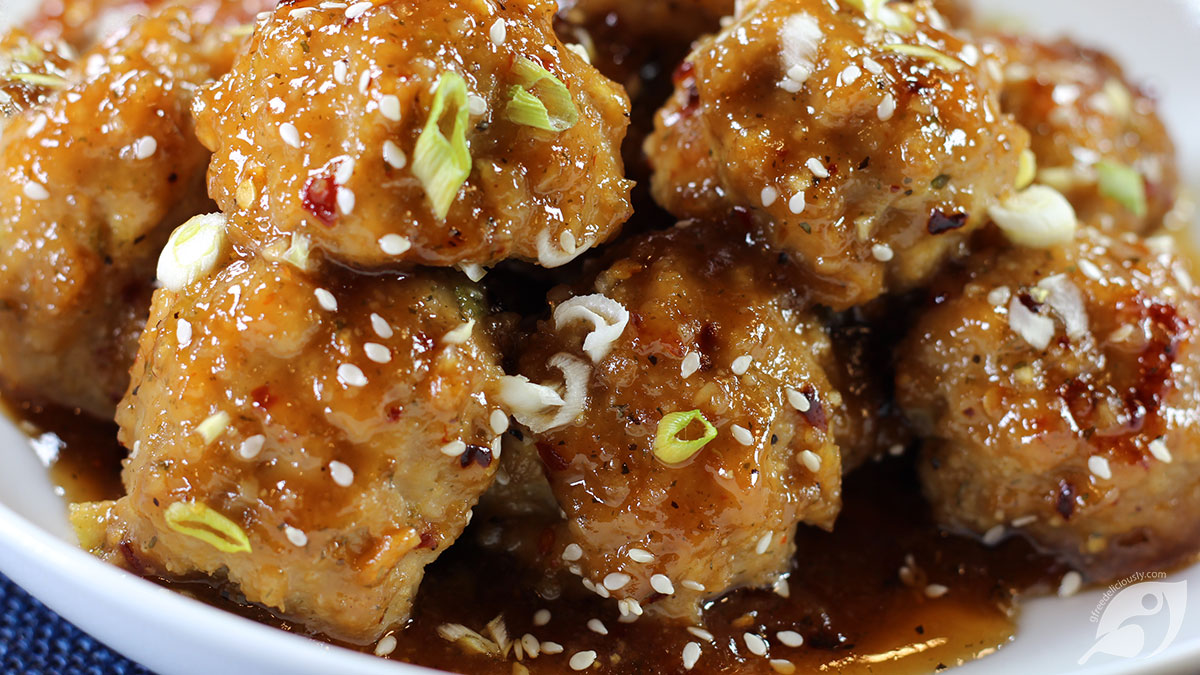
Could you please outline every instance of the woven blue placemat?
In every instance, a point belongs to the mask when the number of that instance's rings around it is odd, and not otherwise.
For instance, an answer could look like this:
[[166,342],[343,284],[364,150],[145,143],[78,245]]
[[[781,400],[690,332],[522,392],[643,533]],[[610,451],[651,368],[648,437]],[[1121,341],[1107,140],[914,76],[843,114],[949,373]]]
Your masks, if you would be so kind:
[[51,611],[0,574],[0,674],[9,675],[150,675],[150,671],[115,653]]

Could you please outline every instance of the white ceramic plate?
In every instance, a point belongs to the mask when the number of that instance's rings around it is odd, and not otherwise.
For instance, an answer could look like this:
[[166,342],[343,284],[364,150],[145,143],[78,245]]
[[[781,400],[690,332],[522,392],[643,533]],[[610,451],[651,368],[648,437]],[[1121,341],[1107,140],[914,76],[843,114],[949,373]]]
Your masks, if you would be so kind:
[[[0,570],[60,614],[100,640],[154,670],[168,674],[251,673],[325,674],[330,673],[423,673],[431,671],[377,659],[288,634],[212,608],[105,565],[74,547],[62,502],[55,494],[38,455],[10,423],[0,421]],[[1200,663],[1200,569],[1198,565],[1171,575],[1160,585],[1139,585],[1132,600],[1147,603],[1123,608],[1132,621],[1100,643],[1110,652],[1128,649],[1132,657],[1100,652],[1081,666],[1078,661],[1097,644],[1097,635],[1131,593],[1105,600],[1102,589],[1065,599],[1042,598],[1024,602],[1016,640],[995,654],[954,671],[966,675],[1072,672],[1091,675],[1195,673]],[[984,13],[1021,18],[1028,29],[1045,34],[1065,33],[1118,54],[1134,76],[1152,84],[1160,94],[1165,117],[1179,145],[1180,157],[1192,185],[1200,184],[1200,126],[1193,122],[1200,107],[1200,0],[974,0]],[[0,28],[37,0],[1,0]],[[1103,601],[1111,608],[1103,620],[1093,623],[1093,613]]]

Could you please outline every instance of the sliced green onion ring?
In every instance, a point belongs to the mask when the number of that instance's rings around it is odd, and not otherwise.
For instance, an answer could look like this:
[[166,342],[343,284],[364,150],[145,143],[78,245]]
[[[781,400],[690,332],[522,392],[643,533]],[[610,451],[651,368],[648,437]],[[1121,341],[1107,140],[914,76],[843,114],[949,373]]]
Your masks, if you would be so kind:
[[164,515],[169,528],[184,535],[198,539],[225,553],[251,552],[251,545],[247,536],[241,528],[226,517],[201,502],[176,502],[167,508]]
[[929,61],[941,67],[950,72],[956,72],[964,68],[964,63],[944,53],[930,47],[922,45],[901,44],[886,44],[881,46],[882,49]]
[[574,126],[579,120],[578,110],[565,84],[541,65],[526,57],[519,57],[514,64],[514,71],[518,84],[510,88],[510,99],[504,111],[505,117],[514,123],[554,132],[561,132]]
[[1016,190],[1020,191],[1031,185],[1037,175],[1037,162],[1036,157],[1031,149],[1026,148],[1019,154],[1018,171],[1014,181]]
[[[689,459],[717,436],[717,430],[703,415],[699,410],[685,411],[666,414],[659,422],[653,448],[654,455],[667,464],[679,464]],[[698,421],[703,425],[705,432],[701,437],[693,440],[683,440],[677,436],[694,421]]]
[[[435,215],[439,220],[445,218],[460,189],[470,175],[471,165],[470,151],[466,141],[466,132],[469,121],[469,112],[467,102],[467,84],[460,74],[445,71],[438,79],[428,119],[413,151],[412,172],[422,184],[431,203]],[[449,138],[441,131],[440,121],[448,107],[453,117],[453,126]]]
[[1147,200],[1144,181],[1142,175],[1136,169],[1124,164],[1108,160],[1101,160],[1095,166],[1097,174],[1099,192],[1104,196],[1116,201],[1132,214],[1139,217],[1145,216],[1147,211]]
[[39,73],[21,72],[11,72],[4,75],[5,78],[16,81],[38,86],[42,86],[54,88],[66,88],[70,83],[64,78],[56,75]]

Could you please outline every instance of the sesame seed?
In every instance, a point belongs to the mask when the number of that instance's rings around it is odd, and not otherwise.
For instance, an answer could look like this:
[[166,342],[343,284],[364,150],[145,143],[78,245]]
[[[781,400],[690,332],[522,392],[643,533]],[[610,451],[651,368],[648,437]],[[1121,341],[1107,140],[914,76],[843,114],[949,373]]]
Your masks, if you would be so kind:
[[641,616],[644,612],[639,602],[634,598],[627,598],[623,601],[626,603],[628,614],[635,616]]
[[702,584],[693,580],[685,580],[681,582],[682,586],[690,590],[700,592],[704,592],[707,588]]
[[383,145],[383,158],[388,165],[396,169],[403,169],[407,163],[407,158],[405,153],[397,144],[390,140],[386,140]]
[[784,598],[790,597],[790,585],[786,576],[780,576],[774,583],[772,587],[773,592],[777,595]]
[[23,192],[25,196],[33,200],[41,201],[49,198],[49,193],[45,186],[39,183],[31,181],[27,181],[23,187]]
[[543,641],[540,645],[541,653],[548,655],[558,654],[563,652],[563,648],[561,644],[551,641]]
[[386,346],[376,343],[366,343],[364,346],[364,351],[368,359],[377,363],[389,363],[392,357],[390,350]]
[[355,20],[362,16],[365,12],[373,7],[373,3],[369,1],[366,0],[356,3],[348,7],[345,11],[346,18],[350,20]]
[[798,81],[789,77],[782,79],[778,86],[785,91],[793,94],[799,92],[803,87],[803,82]]
[[883,121],[890,120],[894,114],[896,109],[896,100],[890,92],[885,95],[877,106],[876,112],[878,120]]
[[898,443],[893,445],[889,448],[888,452],[889,456],[898,457],[904,454],[905,448],[903,444]]
[[744,375],[748,370],[753,360],[751,356],[747,355],[743,355],[734,360],[731,365],[731,371],[736,375]]
[[1150,441],[1148,448],[1149,452],[1157,459],[1165,463],[1171,463],[1173,458],[1162,437]]
[[889,245],[880,243],[872,245],[872,256],[878,261],[883,262],[887,262],[893,259],[894,255],[893,249]]
[[997,524],[986,531],[982,537],[982,542],[987,546],[994,546],[1000,542],[1004,537],[1006,530],[1005,526],[1002,524]]
[[356,198],[354,192],[348,188],[344,187],[338,187],[336,195],[337,204],[342,214],[347,215],[353,211],[356,203]]
[[443,455],[456,458],[462,455],[466,448],[465,442],[458,440],[454,440],[443,445],[439,450]]
[[489,30],[489,37],[495,46],[500,46],[505,42],[507,33],[506,24],[503,19],[497,19],[492,25]]
[[321,308],[325,309],[327,311],[337,311],[338,305],[336,298],[328,290],[321,288],[314,289],[314,294]]
[[337,369],[337,378],[342,384],[349,386],[360,387],[364,386],[368,383],[367,379],[361,369],[352,364],[340,364]]
[[778,191],[773,187],[768,186],[763,188],[760,195],[762,206],[765,208],[770,207],[778,198]]
[[640,563],[653,563],[656,557],[651,553],[643,549],[637,548],[630,548],[627,553],[628,557],[634,561]]
[[870,73],[874,75],[878,75],[882,73],[883,69],[882,65],[870,57],[868,56],[863,58],[863,67]]
[[613,591],[618,590],[626,586],[631,579],[629,575],[617,572],[607,574],[603,581],[603,586],[609,590]]
[[488,270],[479,264],[467,263],[459,264],[459,268],[472,282],[478,282],[486,276]]
[[133,151],[134,157],[138,160],[144,160],[150,158],[156,153],[158,145],[156,139],[151,136],[144,136],[135,141],[133,145]]
[[844,69],[839,76],[842,83],[846,85],[852,84],[861,76],[861,70],[857,65],[851,64]]
[[755,655],[762,656],[766,655],[768,648],[768,644],[763,638],[756,634],[748,632],[744,632],[743,638],[748,650]]
[[820,456],[810,450],[806,450],[802,451],[799,456],[800,460],[808,470],[815,473],[821,468],[822,460]]
[[333,67],[333,73],[334,79],[338,84],[345,85],[348,73],[348,66],[345,60],[339,60],[334,62]]
[[529,633],[525,633],[520,640],[520,645],[524,650],[527,655],[531,658],[535,658],[539,655],[540,649],[540,644],[536,637]]
[[811,403],[807,397],[802,393],[789,387],[786,391],[786,396],[790,405],[799,412],[804,413],[809,411],[811,407]]
[[806,204],[804,191],[801,191],[792,196],[788,203],[788,206],[791,213],[798,215],[804,211]]
[[477,94],[472,93],[468,95],[467,100],[469,114],[473,116],[480,116],[487,112],[487,104],[485,99]]
[[301,146],[301,141],[299,133],[295,125],[289,122],[283,122],[279,128],[279,132],[282,139],[288,146],[299,149]]
[[830,175],[828,171],[818,158],[814,157],[808,159],[806,162],[806,166],[813,175],[818,178],[826,178]]
[[1066,573],[1061,580],[1057,593],[1059,597],[1068,597],[1077,593],[1082,586],[1082,577],[1079,572],[1073,570]]
[[583,553],[581,548],[578,544],[572,543],[565,547],[561,557],[564,560],[570,562],[581,560]]
[[768,662],[769,664],[774,671],[783,675],[791,675],[796,672],[795,666],[791,661],[784,659],[773,659]]
[[597,655],[595,651],[588,650],[575,653],[569,660],[569,665],[573,671],[581,671],[590,667],[595,662]]
[[400,121],[401,117],[401,111],[400,102],[397,96],[393,95],[384,95],[381,99],[379,105],[380,113],[387,119],[394,122]]
[[533,616],[533,625],[539,627],[547,625],[550,621],[552,616],[550,611],[546,609],[539,609]]
[[1089,471],[1098,478],[1105,480],[1111,479],[1112,475],[1110,464],[1106,458],[1098,455],[1094,455],[1089,458],[1087,463]]
[[754,442],[754,436],[749,430],[739,425],[734,424],[730,426],[733,437],[737,442],[745,446],[751,446]]
[[301,530],[286,524],[284,528],[287,539],[294,545],[298,547],[303,547],[307,545],[308,541],[306,533]]
[[265,443],[265,436],[261,434],[256,434],[245,439],[240,445],[238,451],[239,455],[245,459],[252,459],[259,454]]
[[182,348],[190,344],[193,334],[192,326],[186,319],[178,319],[176,327],[176,335],[178,343]]
[[503,411],[498,409],[492,411],[489,417],[489,424],[493,432],[497,434],[503,434],[509,428],[509,416]]
[[1084,275],[1093,280],[1098,281],[1103,278],[1103,273],[1097,265],[1091,261],[1086,259],[1080,259],[1077,263],[1079,268],[1083,273]]
[[393,330],[383,317],[377,313],[372,313],[370,316],[370,320],[374,331],[378,336],[384,339],[392,338],[393,334]]
[[592,618],[587,623],[588,629],[600,635],[608,635],[608,630],[604,624],[597,618]]
[[1033,515],[1028,515],[1013,520],[1011,524],[1014,527],[1025,527],[1037,521],[1037,516]]
[[789,647],[798,648],[804,644],[804,637],[799,633],[794,631],[786,630],[784,631],[776,632],[776,638],[784,645]]
[[655,591],[664,595],[673,595],[675,591],[674,586],[668,577],[662,574],[653,574],[650,579],[650,585]]
[[475,322],[474,318],[468,320],[445,334],[442,339],[445,343],[453,345],[465,343],[470,338]]
[[933,583],[926,586],[924,590],[924,595],[929,598],[934,599],[944,596],[949,590],[945,585]]
[[688,626],[686,629],[689,633],[703,640],[710,642],[714,642],[714,637],[712,633],[700,627],[694,626]]
[[682,658],[682,662],[685,669],[690,670],[694,667],[701,655],[701,645],[696,642],[689,642],[683,647]]
[[689,352],[683,359],[681,363],[681,376],[686,379],[696,372],[700,366],[700,358],[698,354],[694,352]]
[[391,635],[387,635],[381,639],[374,650],[375,656],[385,657],[391,654],[397,648],[397,641],[395,637]]
[[759,540],[756,545],[756,554],[763,555],[768,551],[772,542],[773,537],[773,533],[767,531]]
[[329,464],[330,474],[335,484],[344,487],[349,487],[354,482],[354,474],[352,469],[344,463],[339,461],[331,461]]

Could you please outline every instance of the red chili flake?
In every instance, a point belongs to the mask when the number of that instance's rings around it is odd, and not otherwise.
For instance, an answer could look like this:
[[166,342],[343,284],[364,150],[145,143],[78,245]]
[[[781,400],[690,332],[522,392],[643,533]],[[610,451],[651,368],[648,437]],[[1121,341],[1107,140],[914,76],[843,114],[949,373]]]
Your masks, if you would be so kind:
[[315,217],[323,224],[329,227],[334,225],[337,217],[336,206],[337,186],[332,176],[326,174],[309,177],[304,186],[302,196],[302,204],[304,209]]
[[403,407],[395,405],[388,408],[386,412],[387,418],[389,422],[397,422],[400,418],[403,412]]
[[1073,514],[1076,507],[1075,494],[1074,486],[1064,478],[1059,480],[1055,506],[1057,511],[1064,519],[1069,520]]
[[268,412],[270,408],[276,400],[275,396],[271,394],[270,389],[268,385],[263,385],[250,392],[255,406],[260,408]]
[[420,542],[417,547],[418,549],[425,548],[432,550],[436,550],[439,542],[439,538],[435,530],[431,529],[420,534]]
[[546,467],[552,471],[561,471],[565,470],[569,467],[569,463],[565,457],[558,453],[554,446],[547,442],[538,442],[536,445],[538,453]]
[[933,235],[938,235],[945,232],[961,228],[966,224],[967,218],[967,214],[963,213],[957,213],[950,215],[946,214],[939,209],[935,209],[931,214],[927,226],[928,232]]
[[810,425],[822,432],[828,431],[828,420],[823,406],[816,393],[815,388],[811,385],[806,385],[801,391],[809,401],[810,405],[808,410],[802,413]]
[[556,539],[556,533],[553,527],[546,527],[541,531],[538,541],[538,550],[540,557],[547,557],[553,549]]
[[473,462],[484,468],[489,467],[493,459],[490,450],[483,446],[472,444],[468,444],[465,451],[460,457],[460,464],[463,468],[467,468]]
[[147,571],[145,566],[140,558],[135,552],[129,540],[123,540],[119,543],[118,547],[130,570],[139,576],[145,576]]

